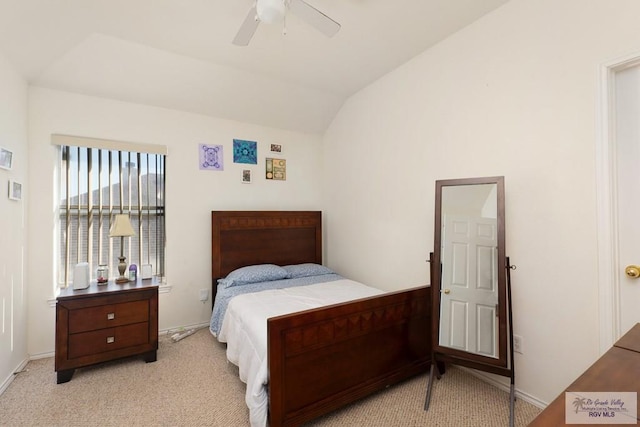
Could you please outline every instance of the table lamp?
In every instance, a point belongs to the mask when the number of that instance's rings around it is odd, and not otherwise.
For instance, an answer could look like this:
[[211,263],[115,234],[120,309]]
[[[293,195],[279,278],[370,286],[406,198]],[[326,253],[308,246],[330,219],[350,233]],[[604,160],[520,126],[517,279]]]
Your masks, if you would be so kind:
[[121,237],[121,254],[119,258],[118,270],[120,275],[116,280],[115,283],[120,284],[129,282],[129,279],[125,275],[127,265],[126,262],[126,258],[124,255],[124,237],[129,237],[135,234],[129,219],[129,216],[125,214],[117,214],[111,226],[109,233],[109,237]]

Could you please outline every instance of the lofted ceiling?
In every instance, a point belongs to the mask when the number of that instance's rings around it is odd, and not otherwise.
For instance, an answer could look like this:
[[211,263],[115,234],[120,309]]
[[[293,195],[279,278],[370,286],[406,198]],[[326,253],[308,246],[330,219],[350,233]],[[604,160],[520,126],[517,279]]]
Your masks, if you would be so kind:
[[341,24],[341,30],[329,39],[291,13],[286,19],[287,35],[282,35],[282,25],[261,23],[248,47],[238,47],[231,43],[254,0],[0,0],[0,51],[23,75],[31,85],[202,114],[268,126],[312,133],[323,133],[348,97],[431,46],[503,4],[509,0],[306,0],[311,5]]

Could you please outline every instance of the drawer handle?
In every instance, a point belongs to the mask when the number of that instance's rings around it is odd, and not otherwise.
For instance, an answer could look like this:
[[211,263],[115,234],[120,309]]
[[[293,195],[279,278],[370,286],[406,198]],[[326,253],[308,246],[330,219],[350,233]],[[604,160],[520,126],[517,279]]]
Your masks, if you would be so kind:
[[115,318],[115,313],[108,313],[107,316],[107,320],[114,320]]
[[110,336],[106,338],[107,345],[108,344],[113,343],[115,342],[115,338],[114,336]]

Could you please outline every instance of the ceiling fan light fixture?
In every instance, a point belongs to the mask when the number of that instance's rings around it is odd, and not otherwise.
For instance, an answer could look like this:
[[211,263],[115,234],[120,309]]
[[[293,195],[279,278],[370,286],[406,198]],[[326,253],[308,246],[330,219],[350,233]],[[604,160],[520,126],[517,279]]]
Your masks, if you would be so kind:
[[335,35],[340,29],[340,24],[329,17],[309,4],[304,0],[254,0],[253,5],[245,18],[232,42],[236,46],[247,46],[254,35],[260,23],[271,24],[282,24],[283,28],[283,34],[286,34],[286,15],[290,12],[307,23],[326,36],[331,37]]
[[284,0],[258,0],[256,6],[256,12],[260,21],[270,24],[284,21],[283,20],[286,12],[286,6]]

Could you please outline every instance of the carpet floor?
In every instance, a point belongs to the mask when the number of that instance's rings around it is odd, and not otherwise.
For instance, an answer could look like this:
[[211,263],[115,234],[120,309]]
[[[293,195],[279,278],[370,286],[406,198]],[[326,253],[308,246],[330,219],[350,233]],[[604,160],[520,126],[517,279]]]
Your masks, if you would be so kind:
[[[30,361],[0,397],[0,426],[249,426],[248,410],[244,402],[245,385],[239,380],[237,367],[226,360],[224,347],[205,328],[176,343],[165,336],[160,337],[157,362],[147,364],[138,358],[130,358],[76,370],[72,381],[57,385],[53,358]],[[500,427],[509,425],[509,396],[506,392],[486,383],[462,369],[453,367],[434,385],[429,412],[423,410],[427,379],[423,374],[306,424],[315,427],[370,426],[375,427],[405,426]],[[515,408],[515,426],[526,426],[542,410],[517,398]]]

